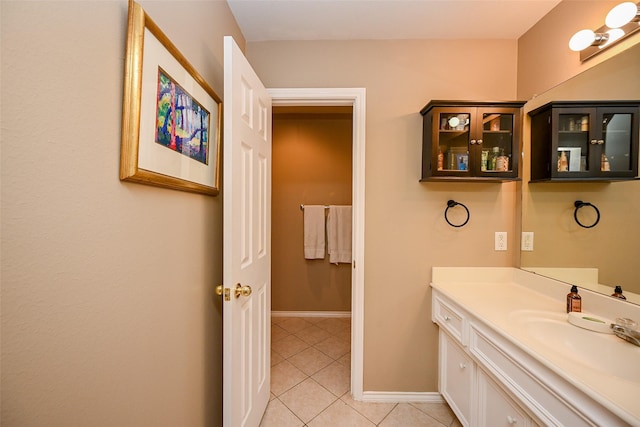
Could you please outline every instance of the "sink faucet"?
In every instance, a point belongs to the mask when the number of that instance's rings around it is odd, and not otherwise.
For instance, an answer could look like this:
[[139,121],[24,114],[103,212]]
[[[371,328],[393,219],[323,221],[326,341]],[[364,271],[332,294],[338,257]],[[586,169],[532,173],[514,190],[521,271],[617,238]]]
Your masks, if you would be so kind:
[[617,318],[615,323],[611,324],[611,327],[615,335],[637,346],[640,346],[640,331],[636,330],[637,323],[631,319],[623,318]]

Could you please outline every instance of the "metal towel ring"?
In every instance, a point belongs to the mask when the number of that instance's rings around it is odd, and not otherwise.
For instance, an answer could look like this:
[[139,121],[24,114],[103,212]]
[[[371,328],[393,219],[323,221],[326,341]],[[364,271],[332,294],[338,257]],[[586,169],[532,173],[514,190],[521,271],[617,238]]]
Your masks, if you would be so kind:
[[[445,219],[448,224],[453,227],[461,227],[467,224],[470,218],[470,214],[469,210],[464,204],[457,202],[453,200],[448,200],[447,204],[447,208],[446,208],[444,213]],[[465,210],[467,215],[466,220],[461,224],[456,225],[456,224],[451,223],[448,218],[448,210],[451,208],[455,207],[457,205],[462,206]]]
[[[578,200],[574,202],[575,209],[574,212],[574,219],[578,225],[584,228],[590,228],[595,227],[598,223],[600,219],[600,212],[596,206],[590,203],[581,201],[582,200]],[[578,210],[586,206],[590,206],[595,210],[596,214],[596,219],[594,223],[590,225],[585,225],[579,221],[578,216]]]

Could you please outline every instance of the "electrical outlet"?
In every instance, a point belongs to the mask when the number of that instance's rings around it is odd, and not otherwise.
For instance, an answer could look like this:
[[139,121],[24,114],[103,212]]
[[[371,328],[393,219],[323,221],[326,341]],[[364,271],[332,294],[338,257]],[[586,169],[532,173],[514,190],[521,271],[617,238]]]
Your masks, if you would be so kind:
[[507,249],[507,232],[495,232],[495,250],[498,251],[506,251]]
[[521,250],[524,251],[533,251],[534,249],[534,232],[522,232],[521,241]]

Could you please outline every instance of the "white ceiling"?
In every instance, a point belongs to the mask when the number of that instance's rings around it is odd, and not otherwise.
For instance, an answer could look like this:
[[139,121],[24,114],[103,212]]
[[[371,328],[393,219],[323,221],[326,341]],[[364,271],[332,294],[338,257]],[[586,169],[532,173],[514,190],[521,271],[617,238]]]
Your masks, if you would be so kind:
[[292,40],[408,39],[517,39],[561,1],[558,0],[340,0],[227,0],[230,7],[247,41]]

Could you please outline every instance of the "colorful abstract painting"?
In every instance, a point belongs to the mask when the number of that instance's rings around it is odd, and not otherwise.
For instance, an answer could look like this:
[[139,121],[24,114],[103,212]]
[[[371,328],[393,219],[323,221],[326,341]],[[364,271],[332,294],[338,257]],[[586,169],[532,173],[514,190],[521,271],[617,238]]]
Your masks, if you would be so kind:
[[208,164],[209,140],[209,130],[210,112],[205,109],[164,71],[159,66],[158,73],[157,108],[156,119],[156,133],[155,142],[204,164]]

